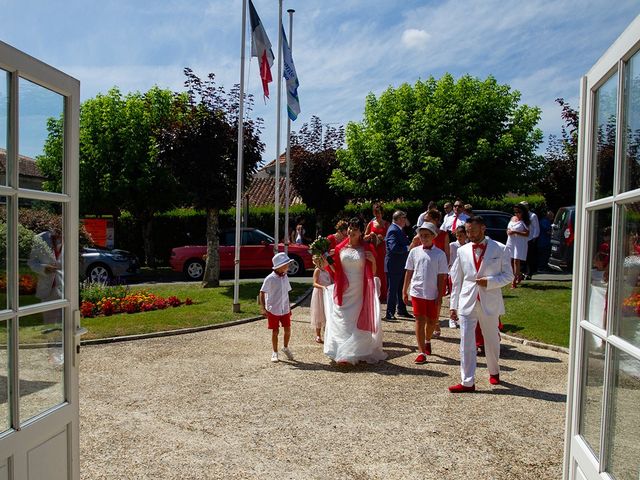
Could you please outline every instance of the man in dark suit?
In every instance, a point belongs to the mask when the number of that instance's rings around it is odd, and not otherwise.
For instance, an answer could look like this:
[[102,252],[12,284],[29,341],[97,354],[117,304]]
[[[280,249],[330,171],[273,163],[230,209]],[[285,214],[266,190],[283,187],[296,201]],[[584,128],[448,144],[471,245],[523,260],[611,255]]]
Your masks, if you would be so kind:
[[396,307],[399,316],[413,318],[407,311],[406,306],[403,300],[402,289],[404,277],[405,266],[408,254],[408,248],[410,241],[403,229],[407,224],[406,213],[398,210],[394,213],[392,218],[393,222],[389,228],[385,237],[386,251],[384,268],[387,275],[388,290],[387,295],[387,307],[385,320],[395,320]]

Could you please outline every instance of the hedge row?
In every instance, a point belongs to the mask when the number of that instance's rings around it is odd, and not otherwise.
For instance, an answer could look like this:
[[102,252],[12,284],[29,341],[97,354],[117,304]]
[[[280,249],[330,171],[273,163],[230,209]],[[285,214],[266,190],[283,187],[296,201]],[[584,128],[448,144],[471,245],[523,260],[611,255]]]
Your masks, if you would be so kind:
[[[159,265],[168,265],[171,248],[186,245],[202,245],[206,243],[206,212],[190,209],[177,209],[155,216],[152,227],[153,255]],[[338,219],[359,216],[366,220],[372,217],[372,202],[347,205],[343,211],[329,222],[325,221],[321,232],[316,229],[317,218],[314,210],[302,205],[293,206],[290,210],[290,227],[294,229],[297,217],[304,217],[308,237],[313,238],[319,234],[326,235],[333,233],[333,226]],[[144,254],[141,223],[129,215],[122,215],[116,224],[115,239],[117,247],[134,252],[140,259],[144,259]],[[537,195],[525,197],[508,197],[498,200],[475,198],[467,200],[476,210],[487,209],[511,212],[514,205],[522,201],[527,201],[536,212],[543,212],[546,207],[544,197]],[[274,206],[250,208],[247,225],[261,230],[273,236],[274,224]],[[407,212],[410,221],[415,223],[419,214],[424,211],[425,205],[422,201],[406,201],[384,203],[385,218],[390,220],[392,212],[399,209]],[[220,229],[233,228],[235,224],[235,208],[221,212],[219,217]],[[280,209],[281,229],[284,229],[284,211]]]

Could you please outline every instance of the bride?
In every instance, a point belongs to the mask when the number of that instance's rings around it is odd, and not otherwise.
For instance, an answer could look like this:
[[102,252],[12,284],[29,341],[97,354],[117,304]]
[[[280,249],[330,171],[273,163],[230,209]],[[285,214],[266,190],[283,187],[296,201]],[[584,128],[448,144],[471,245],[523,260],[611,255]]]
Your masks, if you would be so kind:
[[333,256],[335,264],[335,283],[324,291],[324,303],[327,321],[325,332],[324,353],[337,363],[350,363],[355,364],[361,361],[375,363],[386,358],[387,354],[382,350],[382,331],[380,322],[379,279],[375,276],[376,263],[373,246],[363,242],[364,225],[360,219],[354,218],[349,221],[346,239],[337,246]]

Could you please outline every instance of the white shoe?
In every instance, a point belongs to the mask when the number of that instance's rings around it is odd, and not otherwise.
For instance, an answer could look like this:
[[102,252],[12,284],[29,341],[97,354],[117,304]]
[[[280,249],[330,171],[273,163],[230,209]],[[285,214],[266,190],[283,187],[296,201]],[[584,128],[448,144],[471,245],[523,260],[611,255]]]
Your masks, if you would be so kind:
[[276,352],[272,352],[271,361],[273,362],[277,362],[279,361],[278,357],[278,353]]
[[293,355],[291,351],[288,347],[284,347],[281,351],[287,356],[288,360],[293,360]]
[[451,319],[449,321],[449,328],[454,329],[458,328],[458,325],[455,320]]

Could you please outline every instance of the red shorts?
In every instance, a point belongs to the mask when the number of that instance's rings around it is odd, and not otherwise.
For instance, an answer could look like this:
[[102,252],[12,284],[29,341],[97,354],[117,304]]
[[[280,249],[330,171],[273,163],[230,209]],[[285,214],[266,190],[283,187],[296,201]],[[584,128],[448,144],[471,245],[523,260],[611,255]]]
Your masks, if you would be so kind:
[[413,310],[413,316],[425,316],[432,319],[439,317],[439,311],[438,304],[437,300],[429,300],[412,296],[411,299],[411,303]]
[[278,329],[281,324],[285,328],[290,327],[291,323],[291,314],[290,312],[286,314],[282,315],[275,315],[267,311],[268,329]]

